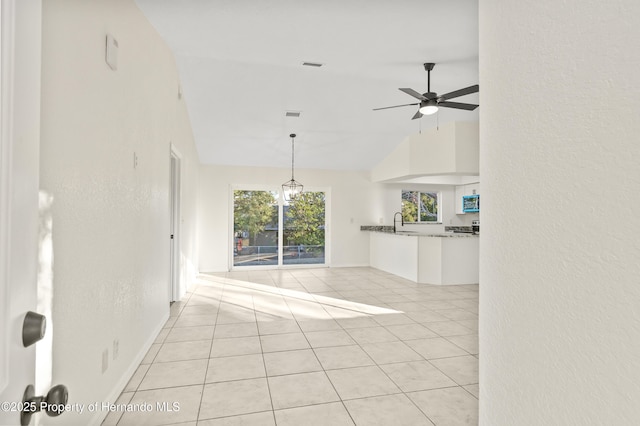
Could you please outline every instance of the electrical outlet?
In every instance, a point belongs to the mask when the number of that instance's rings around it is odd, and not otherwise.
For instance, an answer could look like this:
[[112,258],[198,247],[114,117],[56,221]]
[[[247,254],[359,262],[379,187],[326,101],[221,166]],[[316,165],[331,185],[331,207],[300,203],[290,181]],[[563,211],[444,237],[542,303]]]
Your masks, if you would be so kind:
[[136,152],[134,152],[133,155],[133,163],[134,169],[137,169],[138,163],[138,157]]
[[108,348],[107,348],[103,351],[102,356],[102,373],[105,373],[108,368],[109,362],[109,355]]
[[113,356],[113,360],[115,360],[118,358],[119,354],[119,340],[117,339],[116,338],[113,342],[113,350],[112,352]]

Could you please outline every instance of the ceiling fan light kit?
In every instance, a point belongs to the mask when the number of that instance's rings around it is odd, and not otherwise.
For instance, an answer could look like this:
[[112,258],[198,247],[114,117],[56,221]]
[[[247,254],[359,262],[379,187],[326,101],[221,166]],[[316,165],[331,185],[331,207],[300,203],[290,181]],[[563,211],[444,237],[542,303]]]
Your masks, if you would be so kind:
[[282,184],[282,189],[284,197],[286,201],[291,201],[298,197],[303,191],[303,184],[295,180],[294,175],[294,141],[297,134],[290,134],[292,146],[292,161],[291,180],[288,181]]
[[430,85],[430,73],[436,64],[428,62],[423,64],[428,74],[427,92],[421,93],[409,88],[399,88],[399,90],[421,101],[416,103],[377,108],[373,111],[408,106],[419,106],[418,110],[412,118],[413,119],[421,118],[424,115],[431,115],[437,112],[439,107],[443,107],[471,111],[475,110],[480,105],[455,102],[449,102],[448,99],[452,99],[458,97],[479,92],[479,85],[474,85],[438,96],[436,92],[431,92]]
[[419,112],[423,115],[431,115],[437,112],[439,108],[435,105],[424,105],[426,106],[422,106],[419,108]]

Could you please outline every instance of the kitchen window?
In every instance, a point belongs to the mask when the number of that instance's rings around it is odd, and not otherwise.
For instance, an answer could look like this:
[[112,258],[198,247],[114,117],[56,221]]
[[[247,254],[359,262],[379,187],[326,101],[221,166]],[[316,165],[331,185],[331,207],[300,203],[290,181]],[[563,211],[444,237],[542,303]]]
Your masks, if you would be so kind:
[[441,223],[439,207],[440,193],[436,192],[424,192],[408,190],[402,190],[402,216],[405,223]]

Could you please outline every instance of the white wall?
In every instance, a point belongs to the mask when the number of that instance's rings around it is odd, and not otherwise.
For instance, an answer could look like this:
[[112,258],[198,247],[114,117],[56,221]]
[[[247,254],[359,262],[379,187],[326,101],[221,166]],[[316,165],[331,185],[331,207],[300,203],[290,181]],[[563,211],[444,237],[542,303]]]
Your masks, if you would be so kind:
[[478,175],[478,150],[479,146],[478,137],[478,122],[449,122],[438,128],[432,128],[420,133],[409,135],[382,161],[371,170],[372,181],[377,182],[404,181],[429,176],[443,177],[445,176]]
[[480,301],[480,425],[632,425],[640,420],[640,245],[636,228],[640,206],[640,174],[639,169],[640,91],[638,83],[640,24],[640,3],[635,0],[564,2],[549,0],[524,2],[480,1],[480,162],[482,182]]
[[[305,189],[320,188],[331,188],[331,221],[330,225],[331,251],[330,263],[332,267],[369,265],[369,233],[360,231],[360,225],[393,225],[393,213],[401,209],[401,189],[410,189],[443,191],[443,223],[462,224],[464,220],[454,214],[454,192],[451,186],[408,184],[385,184],[371,183],[368,172],[355,172],[301,169],[296,171],[296,179],[305,185]],[[290,169],[202,165],[200,173],[199,223],[200,270],[204,272],[224,271],[229,269],[230,236],[229,231],[231,224],[230,185],[273,185],[277,188],[290,177]],[[407,225],[407,229],[418,229],[431,232],[442,232],[445,225]]]
[[[172,54],[131,0],[111,1],[60,0],[43,2],[41,173],[41,190],[52,199],[51,209],[53,248],[53,382],[68,385],[71,403],[114,402],[169,315],[169,219],[170,143],[174,144],[183,156],[182,253],[183,265],[198,265],[195,225],[198,164],[186,108],[178,96],[178,75]],[[68,413],[56,418],[42,417],[45,424],[93,424],[107,412],[92,413]],[[113,71],[104,63],[106,33],[112,34],[119,43],[118,71]],[[108,350],[109,368],[102,373],[102,354]],[[114,340],[119,340],[118,356],[114,357]],[[134,151],[139,159],[134,169]]]

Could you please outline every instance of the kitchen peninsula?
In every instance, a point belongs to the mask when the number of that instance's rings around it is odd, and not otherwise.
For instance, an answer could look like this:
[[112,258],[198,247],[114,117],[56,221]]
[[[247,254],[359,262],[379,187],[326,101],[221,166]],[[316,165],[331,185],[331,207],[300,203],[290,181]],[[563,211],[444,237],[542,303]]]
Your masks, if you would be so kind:
[[402,231],[394,232],[393,227],[379,226],[362,226],[361,231],[370,231],[370,266],[393,274],[421,284],[446,285],[477,284],[479,275],[479,236],[471,233],[456,233],[452,232],[436,233],[426,233],[411,231]]

